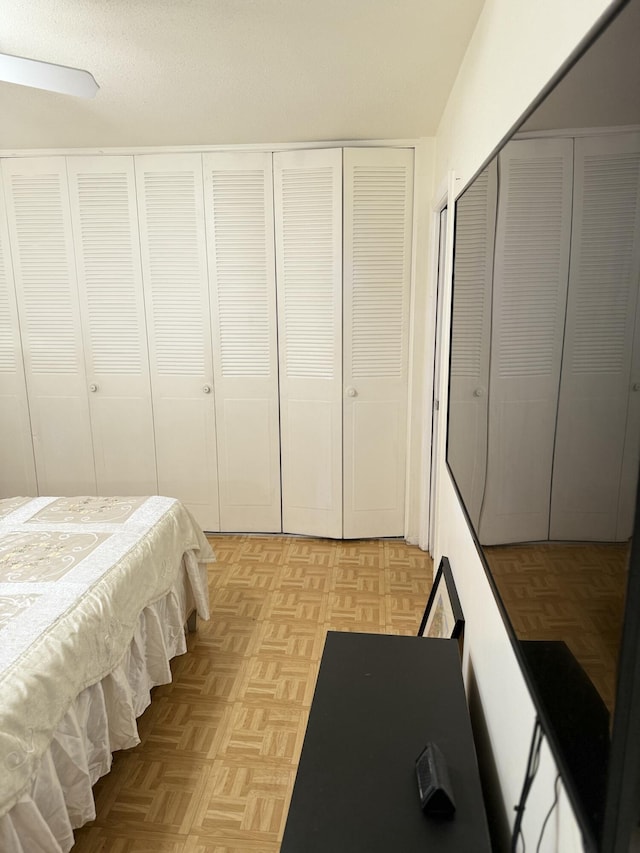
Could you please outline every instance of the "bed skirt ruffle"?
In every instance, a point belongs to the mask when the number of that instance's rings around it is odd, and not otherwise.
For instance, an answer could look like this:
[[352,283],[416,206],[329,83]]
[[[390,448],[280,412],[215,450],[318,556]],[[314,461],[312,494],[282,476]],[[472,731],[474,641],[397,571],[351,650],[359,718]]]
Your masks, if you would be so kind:
[[169,660],[187,651],[184,627],[187,616],[196,605],[184,570],[167,596],[141,611],[133,638],[119,666],[103,679],[80,693],[56,729],[53,739],[41,762],[31,788],[0,820],[0,850],[4,853],[67,853],[74,844],[73,830],[96,817],[92,787],[99,778],[110,771],[113,751],[134,747],[140,742],[136,720],[149,705],[151,687],[171,682]]

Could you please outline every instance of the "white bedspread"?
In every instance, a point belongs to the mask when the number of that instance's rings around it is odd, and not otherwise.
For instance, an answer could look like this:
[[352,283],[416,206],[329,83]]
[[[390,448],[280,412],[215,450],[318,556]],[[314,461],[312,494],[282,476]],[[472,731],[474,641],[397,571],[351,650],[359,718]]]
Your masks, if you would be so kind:
[[198,614],[208,619],[208,600],[204,564],[214,558],[209,543],[181,503],[166,497],[136,498],[42,498],[0,500],[0,816],[6,814],[30,788],[58,725],[81,692],[113,672],[127,654],[143,609],[165,597],[175,582],[184,560]]

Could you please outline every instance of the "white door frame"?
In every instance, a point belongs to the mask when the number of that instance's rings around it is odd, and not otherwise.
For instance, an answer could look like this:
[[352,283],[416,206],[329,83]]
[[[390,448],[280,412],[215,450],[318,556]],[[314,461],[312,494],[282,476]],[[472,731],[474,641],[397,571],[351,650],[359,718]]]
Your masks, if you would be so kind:
[[[453,245],[455,210],[455,175],[450,171],[441,183],[432,206],[431,243],[432,248],[429,283],[428,312],[425,325],[425,340],[433,342],[433,350],[427,347],[424,355],[426,363],[423,390],[422,468],[420,474],[420,507],[419,546],[435,557],[437,552],[438,520],[437,485],[443,459],[446,433],[446,419],[448,363],[449,348],[448,343],[453,255]],[[441,214],[447,208],[444,242],[441,241]],[[438,400],[438,411],[434,410],[434,400]]]

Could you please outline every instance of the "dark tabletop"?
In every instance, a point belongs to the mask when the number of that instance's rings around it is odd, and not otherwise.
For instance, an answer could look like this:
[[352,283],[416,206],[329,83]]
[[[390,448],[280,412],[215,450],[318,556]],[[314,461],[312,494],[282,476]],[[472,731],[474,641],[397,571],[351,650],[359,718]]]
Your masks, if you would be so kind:
[[[280,853],[375,853],[379,851],[477,853],[491,850],[463,682],[457,641],[398,636],[328,632],[283,841]],[[455,817],[451,820],[426,817],[420,809],[414,761],[428,742],[435,742],[445,756],[456,806]]]

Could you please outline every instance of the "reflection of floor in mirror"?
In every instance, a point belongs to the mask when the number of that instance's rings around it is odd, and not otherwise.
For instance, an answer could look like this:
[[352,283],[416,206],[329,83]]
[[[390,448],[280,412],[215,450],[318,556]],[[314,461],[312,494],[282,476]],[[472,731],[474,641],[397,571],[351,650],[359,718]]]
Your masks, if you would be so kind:
[[564,640],[591,679],[611,712],[614,706],[616,671],[623,612],[629,543],[539,543],[530,544],[484,547],[484,552],[518,638],[525,640]]

